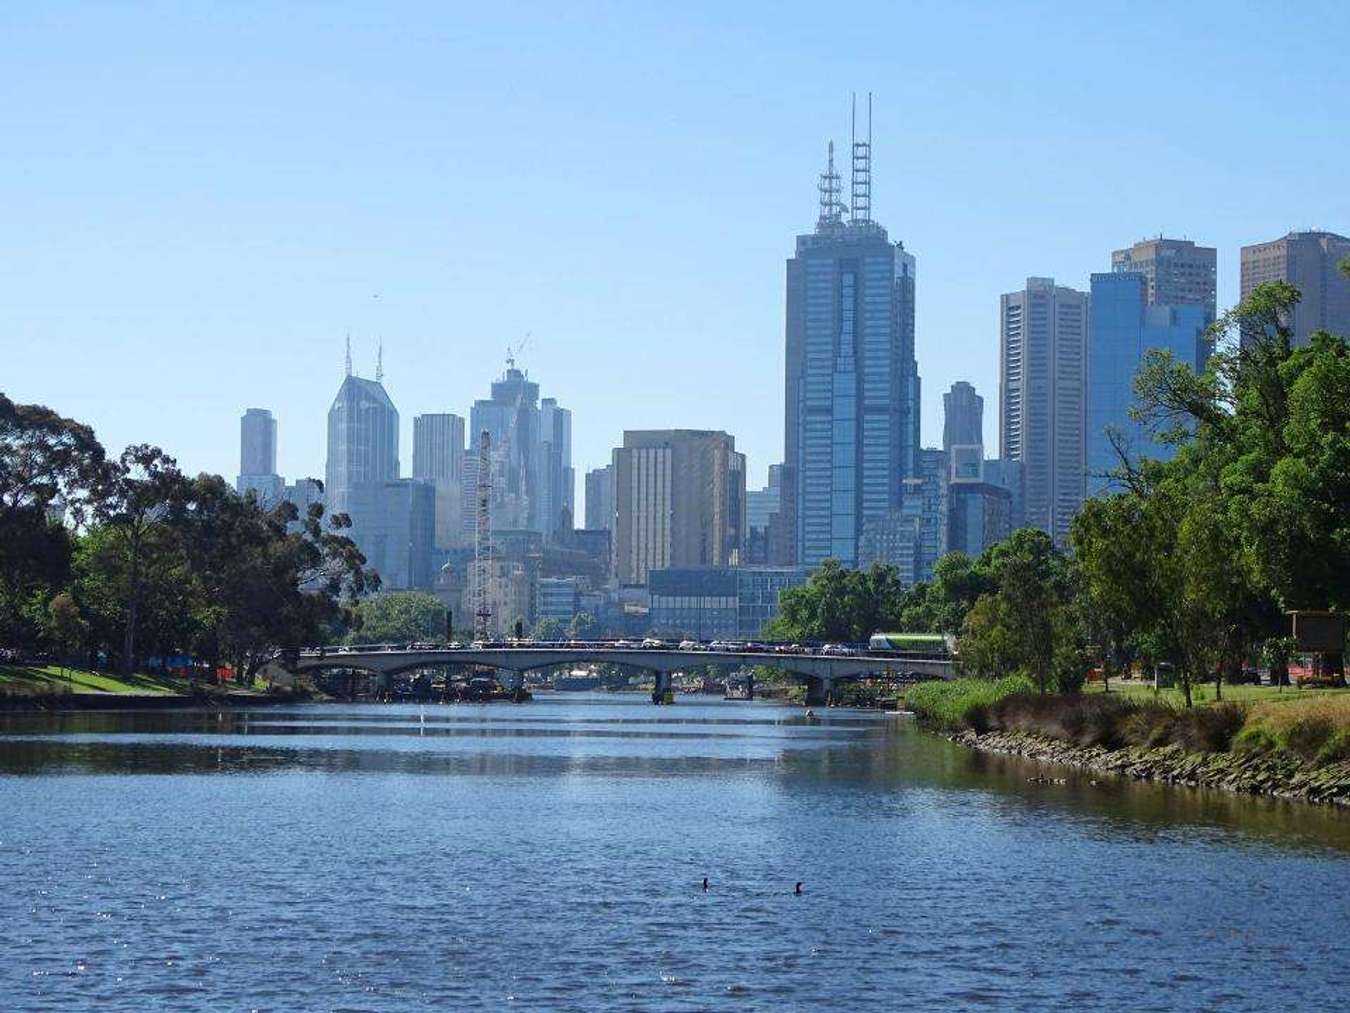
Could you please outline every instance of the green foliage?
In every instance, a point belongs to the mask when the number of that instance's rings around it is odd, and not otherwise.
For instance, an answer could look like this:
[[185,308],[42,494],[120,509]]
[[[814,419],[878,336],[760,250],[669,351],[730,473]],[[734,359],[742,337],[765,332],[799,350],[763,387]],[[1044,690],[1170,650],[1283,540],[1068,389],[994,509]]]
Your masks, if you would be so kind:
[[[186,477],[158,447],[137,444],[110,461],[90,430],[41,406],[16,405],[0,394],[0,644],[28,648],[48,647],[64,656],[84,649],[118,660],[124,673],[132,672],[140,656],[188,652],[213,662],[229,660],[246,679],[278,648],[323,641],[326,630],[347,625],[349,606],[379,583],[346,533],[347,518],[325,518],[322,505],[311,505],[303,516],[289,503],[264,511],[253,497],[239,497],[219,476]],[[61,506],[63,522],[48,512]]]
[[377,595],[360,603],[356,610],[358,626],[347,637],[349,643],[388,643],[441,642],[444,638],[446,608],[434,595],[413,591],[401,591]]
[[900,621],[900,604],[904,596],[895,567],[878,564],[866,571],[848,570],[834,560],[826,560],[811,576],[806,584],[783,591],[780,597],[779,615],[766,626],[764,635],[772,639],[790,641],[826,641],[857,642],[866,641],[874,632],[897,629]]
[[1180,447],[1167,463],[1122,461],[1116,476],[1125,488],[1118,495],[1088,503],[1073,524],[1071,543],[1093,613],[1107,618],[1090,623],[1107,654],[1173,663],[1189,706],[1195,680],[1213,680],[1215,698],[1222,696],[1224,671],[1236,672],[1244,660],[1265,653],[1278,668],[1288,656],[1282,612],[1290,608],[1350,608],[1350,460],[1350,356],[1344,339],[1317,333],[1307,347],[1292,349],[1287,321],[1301,295],[1285,283],[1260,286],[1214,327],[1220,346],[1200,376],[1163,354],[1151,354],[1136,381],[1136,418]]
[[1014,694],[1026,692],[1034,688],[1032,683],[1023,676],[1010,676],[999,679],[962,679],[922,683],[905,692],[905,704],[925,726],[947,731],[972,730],[979,732],[988,730],[990,709],[1000,701]]

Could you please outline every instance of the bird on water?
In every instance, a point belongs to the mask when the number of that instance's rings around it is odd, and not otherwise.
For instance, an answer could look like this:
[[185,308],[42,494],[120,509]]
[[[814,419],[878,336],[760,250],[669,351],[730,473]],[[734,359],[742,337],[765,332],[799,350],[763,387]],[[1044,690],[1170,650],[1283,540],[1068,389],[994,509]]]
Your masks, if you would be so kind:
[[709,888],[709,879],[705,876],[702,881],[702,888],[704,892],[707,892]]
[[799,881],[795,883],[794,895],[801,895],[803,892],[803,883]]

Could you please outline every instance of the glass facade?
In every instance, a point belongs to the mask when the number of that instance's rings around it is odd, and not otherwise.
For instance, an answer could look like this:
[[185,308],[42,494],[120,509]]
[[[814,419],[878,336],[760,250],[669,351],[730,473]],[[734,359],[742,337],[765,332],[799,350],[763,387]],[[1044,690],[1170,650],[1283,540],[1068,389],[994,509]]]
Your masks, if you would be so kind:
[[809,575],[806,570],[786,567],[673,568],[652,571],[649,578],[651,626],[660,633],[702,640],[729,638],[748,640],[761,636],[764,625],[777,616],[780,593],[784,590],[804,583]]
[[1086,486],[1088,495],[1099,495],[1110,490],[1113,483],[1108,476],[1120,463],[1110,437],[1110,430],[1118,431],[1132,458],[1167,459],[1175,448],[1156,441],[1149,430],[1128,416],[1134,401],[1134,378],[1150,349],[1169,350],[1177,361],[1201,371],[1210,352],[1206,331],[1212,317],[1204,304],[1147,304],[1148,284],[1145,274],[1137,272],[1093,273],[1091,280],[1091,310],[1087,356],[1086,427]]
[[852,568],[858,564],[860,535],[866,520],[899,508],[901,482],[914,473],[918,450],[918,378],[913,349],[914,259],[877,224],[823,221],[813,234],[798,237],[796,255],[787,263],[787,318],[786,465],[793,478],[792,508],[797,564],[812,567],[831,557]]

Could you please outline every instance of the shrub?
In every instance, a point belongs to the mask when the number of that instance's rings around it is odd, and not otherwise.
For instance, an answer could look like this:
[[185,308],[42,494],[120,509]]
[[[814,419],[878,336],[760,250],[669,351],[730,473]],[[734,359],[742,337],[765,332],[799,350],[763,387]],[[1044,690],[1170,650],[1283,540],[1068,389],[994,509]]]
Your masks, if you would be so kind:
[[990,706],[1008,695],[1020,692],[1029,692],[1032,688],[1030,681],[1020,676],[1011,676],[996,680],[966,679],[927,682],[915,686],[905,694],[906,704],[925,725],[951,731],[967,729],[983,732],[992,728]]
[[1336,733],[1329,718],[1319,715],[1314,715],[1298,719],[1285,727],[1280,737],[1285,748],[1307,760],[1315,759]]
[[1122,741],[1128,745],[1155,748],[1165,745],[1171,741],[1173,726],[1177,717],[1177,710],[1162,703],[1148,702],[1136,706],[1132,712],[1126,716],[1122,723],[1121,734]]
[[1263,755],[1277,751],[1280,747],[1278,740],[1270,730],[1263,727],[1245,727],[1235,738],[1232,745],[1232,750],[1236,753],[1248,755],[1254,754]]
[[1333,734],[1321,748],[1314,759],[1318,766],[1350,759],[1350,732],[1340,731]]
[[1172,742],[1191,752],[1222,752],[1227,750],[1244,723],[1246,716],[1244,709],[1232,702],[1224,702],[1211,706],[1196,708],[1177,713],[1173,723],[1170,737]]

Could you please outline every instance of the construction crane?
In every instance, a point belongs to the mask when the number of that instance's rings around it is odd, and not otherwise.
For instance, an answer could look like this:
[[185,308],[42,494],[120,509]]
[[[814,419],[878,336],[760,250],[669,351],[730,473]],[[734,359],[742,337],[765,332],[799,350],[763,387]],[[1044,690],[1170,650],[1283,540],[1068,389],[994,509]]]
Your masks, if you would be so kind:
[[476,485],[477,505],[475,536],[474,577],[474,618],[476,639],[483,641],[491,639],[491,621],[492,613],[489,587],[491,580],[491,473],[490,432],[485,429],[480,432],[477,481]]

